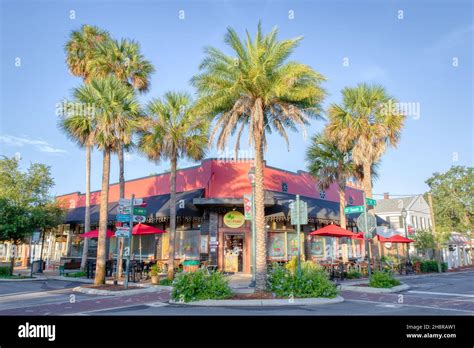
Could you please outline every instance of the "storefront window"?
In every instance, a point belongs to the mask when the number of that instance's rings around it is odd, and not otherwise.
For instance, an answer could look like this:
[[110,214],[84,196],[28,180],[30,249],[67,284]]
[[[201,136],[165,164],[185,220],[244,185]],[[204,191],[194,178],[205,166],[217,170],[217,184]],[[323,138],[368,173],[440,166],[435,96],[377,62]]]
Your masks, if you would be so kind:
[[154,251],[155,243],[155,237],[154,233],[149,235],[144,235],[140,236],[138,235],[133,237],[133,248],[132,248],[135,259],[139,259],[140,255],[140,244],[141,246],[141,250],[142,260],[147,259],[153,256],[154,256],[155,250]]
[[312,257],[321,258],[323,258],[324,254],[324,242],[323,238],[319,237],[312,237],[312,238],[310,242],[310,253]]
[[[297,234],[295,233],[287,233],[288,247],[288,257],[286,258],[290,259],[294,256],[298,257],[298,241]],[[300,250],[303,251],[303,249]]]
[[175,250],[175,258],[180,259],[199,259],[200,245],[200,230],[191,230],[187,231],[176,231]]
[[270,258],[275,259],[285,259],[285,240],[286,234],[284,233],[268,233],[268,254]]

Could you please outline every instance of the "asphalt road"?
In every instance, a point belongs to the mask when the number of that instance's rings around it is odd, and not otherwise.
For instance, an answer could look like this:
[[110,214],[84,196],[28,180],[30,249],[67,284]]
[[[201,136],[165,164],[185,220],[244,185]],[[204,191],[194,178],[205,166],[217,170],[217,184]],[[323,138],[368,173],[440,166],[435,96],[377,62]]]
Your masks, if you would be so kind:
[[262,307],[201,307],[182,305],[169,305],[167,301],[169,296],[167,293],[116,297],[112,296],[96,296],[73,293],[71,289],[79,284],[74,282],[49,280],[45,281],[11,282],[0,282],[0,315],[48,315],[53,314],[76,315],[439,315],[474,315],[474,272],[466,272],[420,277],[407,277],[402,280],[412,288],[401,293],[393,294],[371,294],[343,291],[341,295],[346,299],[340,304],[309,306]]

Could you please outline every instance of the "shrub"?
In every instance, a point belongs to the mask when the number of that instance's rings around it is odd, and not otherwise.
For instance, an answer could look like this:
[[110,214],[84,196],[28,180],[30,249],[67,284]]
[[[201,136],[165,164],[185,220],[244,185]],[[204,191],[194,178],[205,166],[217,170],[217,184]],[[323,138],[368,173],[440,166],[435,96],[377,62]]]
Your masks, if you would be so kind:
[[167,286],[171,286],[172,285],[172,281],[167,278],[163,278],[165,279],[161,279],[159,283],[161,285]]
[[174,300],[182,300],[185,302],[195,301],[209,299],[224,299],[230,297],[232,293],[227,281],[220,272],[209,272],[205,269],[200,269],[194,272],[184,273],[179,273],[173,282],[174,287],[171,295]]
[[66,272],[66,277],[71,277],[75,278],[84,277],[88,274],[86,272],[80,271],[81,272],[67,273]]
[[441,263],[442,272],[446,272],[448,268],[448,264],[446,262],[442,262],[444,263]]
[[433,261],[426,260],[428,261],[425,261],[421,262],[420,268],[423,273],[438,272],[438,266],[437,261],[431,260]]
[[3,266],[1,267],[0,268],[0,276],[9,276],[10,274],[10,267],[8,266]]
[[383,271],[385,272],[374,272],[371,277],[369,284],[370,287],[381,288],[391,288],[395,286],[399,285],[402,283],[400,281],[394,278],[391,272],[387,272]]
[[274,264],[268,275],[268,288],[279,297],[293,297],[297,298],[320,297],[334,298],[337,294],[337,290],[334,284],[329,281],[324,271],[318,266],[310,262],[303,262],[301,269],[301,275],[277,264]]
[[346,275],[348,279],[358,279],[362,277],[362,274],[360,272],[353,270],[352,270],[348,272],[347,273]]

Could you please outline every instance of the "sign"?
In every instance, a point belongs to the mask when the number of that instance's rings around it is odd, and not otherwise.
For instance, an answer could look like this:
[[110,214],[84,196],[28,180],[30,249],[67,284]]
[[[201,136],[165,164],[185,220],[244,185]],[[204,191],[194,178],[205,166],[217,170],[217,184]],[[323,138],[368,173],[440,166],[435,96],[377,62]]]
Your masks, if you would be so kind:
[[244,208],[245,220],[252,220],[252,195],[245,195],[243,196]]
[[135,215],[139,215],[146,216],[147,214],[147,209],[142,207],[134,207],[133,210],[133,214]]
[[298,224],[303,225],[308,224],[308,214],[307,203],[303,201],[299,200],[299,218],[297,218],[297,215],[296,202],[294,202],[290,203],[289,208],[290,206],[291,223],[292,225],[296,225]]
[[130,214],[131,212],[131,208],[132,207],[128,206],[119,205],[117,208],[118,213],[121,214]]
[[[130,206],[131,204],[131,199],[128,199],[122,198],[119,200],[119,204],[123,206]],[[143,199],[141,198],[135,198],[133,202],[133,205],[142,205],[143,203]]]
[[392,247],[392,243],[390,242],[385,242],[384,244],[385,248],[391,249],[390,248]]
[[365,232],[365,236],[366,238],[370,238],[372,237],[372,233],[376,228],[376,219],[374,215],[370,213],[363,213],[358,217],[357,222],[357,226],[360,231],[364,231]]
[[408,234],[413,235],[415,234],[415,230],[413,225],[407,225],[407,230]]
[[245,224],[245,216],[241,213],[238,211],[230,211],[224,215],[223,220],[224,224],[228,227],[233,228],[238,228]]
[[117,214],[116,216],[116,220],[118,221],[125,222],[130,221],[131,216],[128,214]]
[[129,228],[118,227],[116,230],[115,235],[115,237],[122,238],[128,238],[129,236]]
[[364,211],[364,206],[348,206],[350,207],[345,207],[344,212],[345,214],[358,213],[363,213]]
[[374,199],[366,198],[366,204],[372,206],[376,206],[376,200]]
[[138,215],[133,215],[133,222],[137,222],[142,223],[146,222],[146,216]]

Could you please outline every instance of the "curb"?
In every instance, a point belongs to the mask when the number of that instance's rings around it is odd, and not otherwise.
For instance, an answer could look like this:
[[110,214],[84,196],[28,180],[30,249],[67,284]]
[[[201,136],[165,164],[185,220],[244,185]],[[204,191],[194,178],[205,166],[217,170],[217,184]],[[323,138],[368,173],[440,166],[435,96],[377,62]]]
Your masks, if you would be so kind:
[[76,278],[72,277],[58,276],[49,276],[51,277],[47,277],[47,279],[51,280],[68,281],[73,282],[88,283],[92,283],[95,281],[92,279]]
[[344,290],[349,291],[359,292],[370,293],[394,293],[410,289],[410,286],[406,284],[402,283],[401,285],[395,286],[391,288],[378,288],[368,287],[356,286],[359,284],[365,284],[363,283],[356,283],[358,284],[348,285],[341,285],[341,290],[344,291]]
[[185,305],[196,306],[228,306],[290,306],[313,305],[321,305],[341,303],[344,301],[344,297],[338,296],[334,298],[309,298],[293,299],[290,303],[290,299],[266,299],[258,300],[260,299],[238,300],[204,300],[185,303],[186,302],[177,302],[173,300],[168,301],[171,304]]
[[44,277],[32,277],[34,278],[12,279],[1,279],[0,277],[0,282],[15,282],[32,281],[41,281],[48,280],[48,278]]
[[129,290],[117,291],[103,290],[83,287],[79,286],[72,289],[74,292],[78,292],[86,294],[94,295],[109,296],[125,296],[145,293],[154,292],[161,292],[165,290],[169,290],[170,287],[166,286],[162,286],[156,285],[156,286],[141,284],[133,284],[134,286],[141,287],[141,289],[133,289]]

